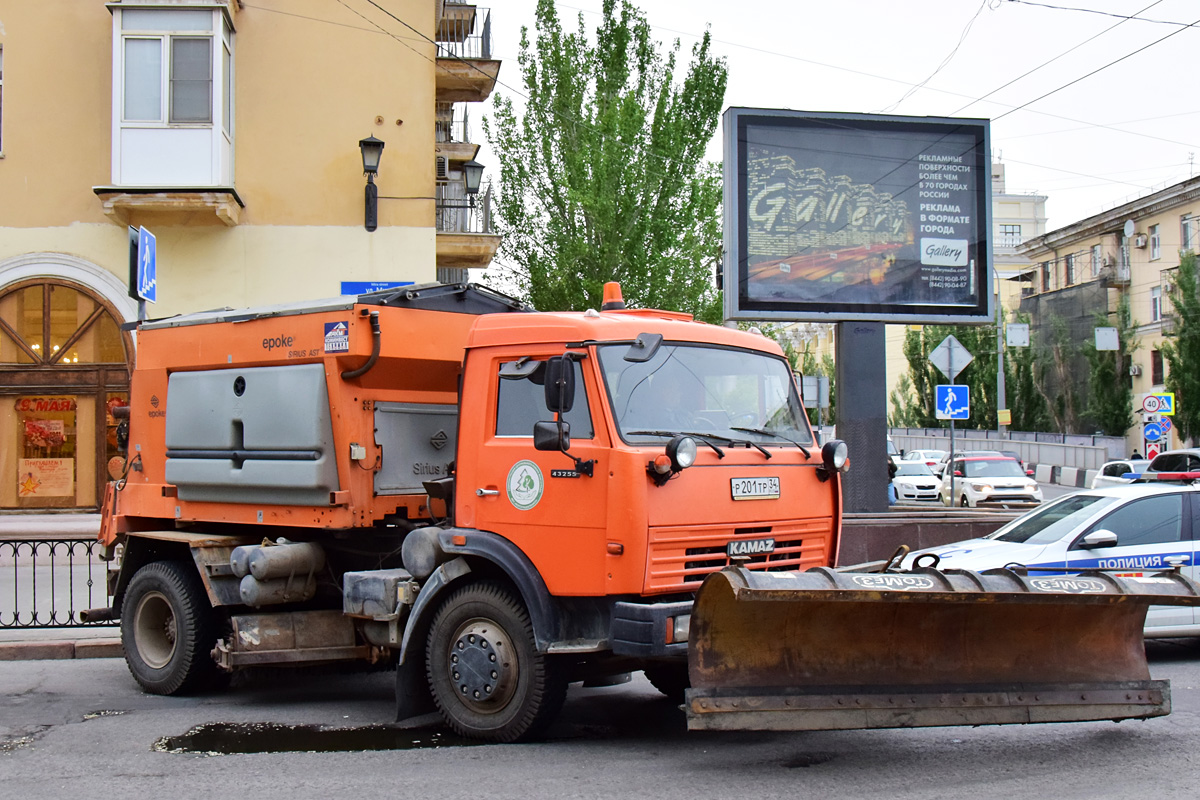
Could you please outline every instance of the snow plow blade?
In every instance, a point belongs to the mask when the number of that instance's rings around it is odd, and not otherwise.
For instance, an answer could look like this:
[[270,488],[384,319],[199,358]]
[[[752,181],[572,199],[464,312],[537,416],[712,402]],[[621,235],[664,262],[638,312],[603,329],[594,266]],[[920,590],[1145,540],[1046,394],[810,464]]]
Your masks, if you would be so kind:
[[1006,724],[1146,718],[1170,714],[1170,682],[1151,680],[1142,637],[1146,613],[1150,605],[1200,605],[1200,586],[1173,570],[1135,579],[1094,570],[1070,576],[998,569],[981,572],[923,569],[906,572],[855,572],[819,568],[800,573],[752,571],[735,566],[709,576],[697,594],[690,624],[688,689],[685,706],[689,730],[818,730]]

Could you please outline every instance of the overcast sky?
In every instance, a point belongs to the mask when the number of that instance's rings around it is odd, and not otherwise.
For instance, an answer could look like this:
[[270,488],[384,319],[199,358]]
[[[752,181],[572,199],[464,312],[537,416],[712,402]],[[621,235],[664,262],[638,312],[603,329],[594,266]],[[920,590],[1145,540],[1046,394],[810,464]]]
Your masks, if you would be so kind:
[[[1042,4],[1015,0],[757,0],[642,0],[637,4],[646,14],[658,40],[682,43],[684,62],[706,25],[711,28],[716,54],[726,57],[730,75],[725,106],[990,118],[994,155],[1006,164],[1008,192],[1047,194],[1048,231],[1195,175],[1200,163],[1200,26],[1200,4],[1194,0],[1054,0]],[[491,4],[495,54],[504,60],[496,93],[521,101],[517,55],[521,25],[533,27],[535,0],[508,0]],[[557,4],[565,27],[574,30],[580,12],[589,31],[598,25],[601,0],[574,0]],[[721,159],[719,127],[709,155]],[[1079,10],[1083,8],[1142,19],[1131,20]],[[485,147],[479,159],[494,167],[495,160]],[[483,140],[482,127],[475,125],[475,139]]]

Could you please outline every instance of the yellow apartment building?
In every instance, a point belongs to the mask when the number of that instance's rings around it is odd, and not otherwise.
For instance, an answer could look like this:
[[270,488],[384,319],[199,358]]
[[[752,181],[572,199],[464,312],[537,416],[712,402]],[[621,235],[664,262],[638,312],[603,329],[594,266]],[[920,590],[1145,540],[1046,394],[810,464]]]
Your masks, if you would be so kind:
[[[490,9],[448,0],[112,0],[0,0],[0,511],[95,507],[118,436],[112,409],[125,403],[135,343],[127,324],[138,319],[138,302],[129,296],[130,228],[145,228],[156,237],[157,301],[146,309],[150,318],[219,307],[262,306],[364,291],[373,286],[465,280],[467,268],[487,266],[500,243],[490,226],[490,191],[479,187],[480,166],[467,122],[469,105],[488,98],[501,68],[491,50]],[[376,195],[373,226],[362,141],[383,148],[372,182]]]
[[[1161,347],[1165,335],[1171,331],[1174,319],[1166,291],[1183,252],[1195,251],[1200,244],[1200,176],[1181,182],[1024,242],[1018,251],[1033,264],[1023,291],[1022,308],[1033,315],[1033,325],[1042,324],[1053,314],[1068,323],[1078,344],[1094,336],[1093,309],[1114,311],[1123,297],[1128,299],[1136,329],[1137,348],[1132,355],[1130,374],[1135,402],[1145,393],[1162,391],[1165,376]],[[1147,452],[1137,424],[1132,430],[1106,433],[1126,436],[1128,451]],[[1180,446],[1172,432],[1169,447]],[[1086,372],[1080,372],[1079,379],[1086,385]]]

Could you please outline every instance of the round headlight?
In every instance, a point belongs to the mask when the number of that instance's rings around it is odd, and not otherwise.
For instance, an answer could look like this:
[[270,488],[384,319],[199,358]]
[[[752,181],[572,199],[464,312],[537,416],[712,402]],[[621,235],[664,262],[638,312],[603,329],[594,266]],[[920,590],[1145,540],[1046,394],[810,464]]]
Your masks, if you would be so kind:
[[826,443],[822,449],[822,458],[824,463],[827,468],[832,470],[841,471],[847,466],[848,460],[848,448],[844,441],[834,439]]
[[667,444],[666,453],[670,458],[675,471],[686,469],[694,464],[697,456],[697,448],[696,441],[690,436],[676,436]]

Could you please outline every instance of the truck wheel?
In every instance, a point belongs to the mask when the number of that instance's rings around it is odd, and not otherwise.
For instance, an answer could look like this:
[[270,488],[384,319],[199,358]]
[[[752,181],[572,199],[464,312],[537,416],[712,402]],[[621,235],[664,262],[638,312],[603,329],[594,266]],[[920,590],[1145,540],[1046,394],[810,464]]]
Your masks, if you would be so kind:
[[447,723],[460,735],[501,743],[533,738],[542,731],[561,707],[567,687],[554,663],[536,651],[530,619],[522,604],[507,587],[491,581],[467,585],[453,592],[441,605],[431,624],[426,647],[426,668],[432,696]]
[[193,565],[182,562],[160,561],[150,563],[137,571],[130,582],[122,604],[121,633],[127,664],[135,680],[148,692],[164,695],[185,694],[205,687],[217,668],[210,654],[216,639],[216,622],[202,583]]
[[680,704],[685,703],[685,692],[690,685],[687,663],[684,661],[680,663],[664,663],[647,665],[644,670],[646,677],[655,688],[673,703]]

